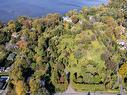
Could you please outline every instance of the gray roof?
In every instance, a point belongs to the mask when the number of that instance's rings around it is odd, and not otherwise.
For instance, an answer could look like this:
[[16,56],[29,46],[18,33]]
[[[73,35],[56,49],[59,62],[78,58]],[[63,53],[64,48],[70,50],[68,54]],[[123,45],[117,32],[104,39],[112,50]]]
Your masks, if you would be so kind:
[[7,58],[7,60],[13,61],[16,55],[15,53],[13,53],[9,54],[9,56]]
[[0,89],[2,89],[5,83],[5,82],[0,81]]

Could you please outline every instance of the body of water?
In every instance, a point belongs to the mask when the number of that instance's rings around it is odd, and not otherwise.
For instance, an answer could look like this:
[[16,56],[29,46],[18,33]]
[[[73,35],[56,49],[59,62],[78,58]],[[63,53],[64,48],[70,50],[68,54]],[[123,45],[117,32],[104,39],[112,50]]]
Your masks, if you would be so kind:
[[17,18],[19,16],[25,16],[36,17],[40,17],[48,14],[49,13],[57,13],[55,12],[63,14],[69,11],[69,10],[76,9],[80,9],[84,6],[97,6],[101,4],[106,4],[108,0],[0,0],[0,20],[5,22],[9,20]]

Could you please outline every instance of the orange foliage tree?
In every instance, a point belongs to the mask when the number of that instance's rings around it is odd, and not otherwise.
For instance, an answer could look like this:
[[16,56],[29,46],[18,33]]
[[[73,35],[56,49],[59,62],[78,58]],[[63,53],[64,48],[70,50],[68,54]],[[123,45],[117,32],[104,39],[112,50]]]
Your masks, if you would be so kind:
[[120,67],[119,72],[119,76],[120,74],[123,79],[127,74],[127,63],[125,63]]
[[25,91],[24,89],[24,85],[23,81],[19,80],[18,80],[16,84],[16,89],[15,87],[17,95],[24,95]]

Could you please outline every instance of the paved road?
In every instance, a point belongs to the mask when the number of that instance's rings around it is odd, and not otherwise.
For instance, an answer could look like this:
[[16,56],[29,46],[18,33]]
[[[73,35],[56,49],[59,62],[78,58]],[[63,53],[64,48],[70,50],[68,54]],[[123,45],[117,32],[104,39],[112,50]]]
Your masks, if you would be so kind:
[[[88,93],[84,92],[86,93],[82,93],[79,92],[75,93],[57,93],[54,95],[88,95]],[[116,94],[112,94],[106,93],[102,93],[96,92],[98,93],[90,93],[90,95],[118,95]]]
[[[72,85],[69,85],[67,90],[66,91],[62,93],[57,93],[53,95],[118,95],[116,94],[107,93],[99,92],[94,92],[96,93],[92,92],[89,94],[86,92],[78,92],[74,90],[71,86]],[[127,95],[127,94],[123,94],[123,95]]]

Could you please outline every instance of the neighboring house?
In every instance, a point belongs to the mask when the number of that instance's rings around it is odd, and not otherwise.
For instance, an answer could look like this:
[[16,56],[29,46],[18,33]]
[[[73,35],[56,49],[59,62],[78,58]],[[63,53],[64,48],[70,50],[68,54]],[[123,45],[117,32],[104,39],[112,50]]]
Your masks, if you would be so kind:
[[7,67],[5,70],[5,72],[9,72],[11,69],[11,67]]
[[0,79],[0,90],[4,90],[7,86],[7,82],[9,81],[9,76],[1,76]]
[[44,87],[46,82],[45,78],[44,80],[43,78],[41,81],[40,79],[41,86]]
[[9,56],[7,58],[8,61],[13,61],[16,55],[16,53],[13,53],[9,54]]
[[72,23],[72,19],[66,16],[67,17],[63,17],[63,21],[65,21],[71,23]]
[[82,20],[81,20],[79,20],[79,24],[81,24],[82,26],[83,22]]
[[3,88],[6,82],[0,81],[0,90],[3,90]]
[[6,67],[0,67],[0,72],[4,72],[5,68]]
[[0,79],[2,79],[7,82],[9,81],[9,76],[1,76]]
[[89,21],[93,23],[97,22],[96,21],[94,17],[93,16],[89,16]]
[[18,49],[18,47],[15,43],[13,46],[14,49]]
[[125,40],[117,40],[117,44],[119,45],[121,50],[123,50],[127,49],[127,44]]

